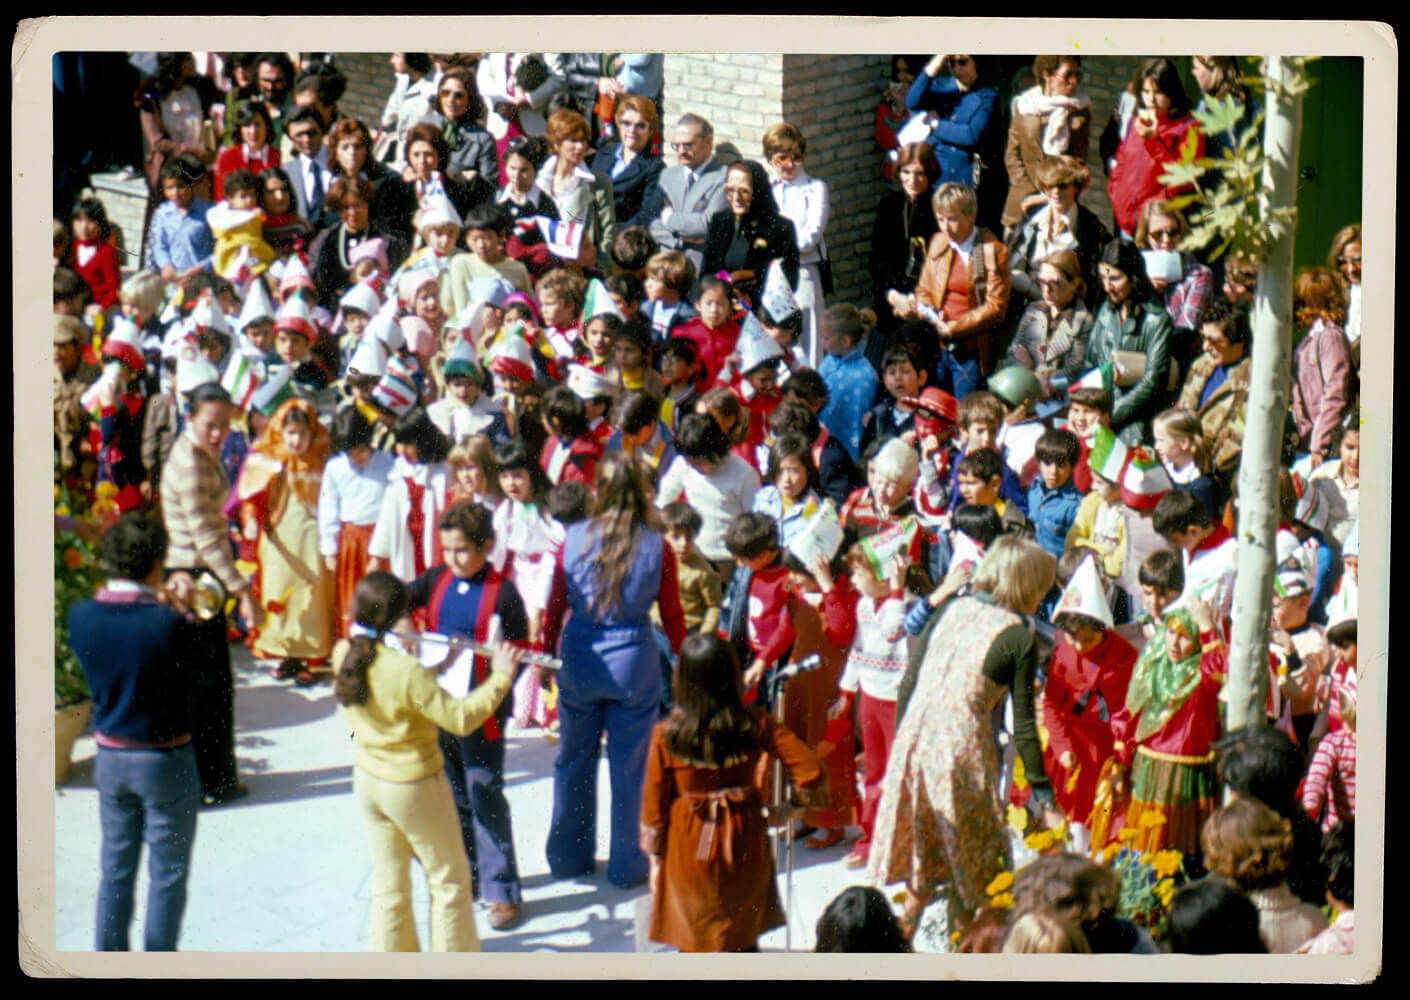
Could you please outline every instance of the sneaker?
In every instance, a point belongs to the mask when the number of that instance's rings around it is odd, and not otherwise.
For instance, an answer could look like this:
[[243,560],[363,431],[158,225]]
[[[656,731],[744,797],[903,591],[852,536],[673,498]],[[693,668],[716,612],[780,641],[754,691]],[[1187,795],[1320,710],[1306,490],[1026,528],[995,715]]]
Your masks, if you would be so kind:
[[497,930],[507,930],[516,926],[522,921],[522,914],[520,905],[512,902],[497,902],[489,906],[488,922],[491,928]]

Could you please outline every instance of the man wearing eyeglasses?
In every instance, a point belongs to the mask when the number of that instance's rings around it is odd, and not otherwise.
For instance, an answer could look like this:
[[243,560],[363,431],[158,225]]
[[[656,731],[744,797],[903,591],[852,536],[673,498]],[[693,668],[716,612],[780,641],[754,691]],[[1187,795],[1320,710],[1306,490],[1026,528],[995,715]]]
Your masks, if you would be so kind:
[[672,146],[679,164],[662,171],[658,188],[659,209],[650,225],[650,231],[662,249],[678,249],[684,251],[698,272],[702,266],[703,250],[709,217],[727,206],[723,189],[727,166],[713,158],[713,131],[708,121],[692,113],[686,113],[678,121]]

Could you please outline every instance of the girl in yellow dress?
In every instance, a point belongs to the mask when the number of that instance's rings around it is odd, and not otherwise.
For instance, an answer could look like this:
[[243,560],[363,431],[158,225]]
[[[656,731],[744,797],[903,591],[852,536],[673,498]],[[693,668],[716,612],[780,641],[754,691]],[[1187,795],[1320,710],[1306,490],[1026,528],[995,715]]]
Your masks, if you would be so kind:
[[322,471],[330,452],[329,436],[318,420],[313,406],[303,399],[292,399],[281,405],[267,424],[241,470],[236,490],[245,537],[256,542],[256,588],[267,615],[253,646],[256,657],[281,661],[275,672],[281,677],[293,676],[300,685],[316,683],[315,671],[324,670],[333,642],[334,581],[320,557],[317,507]]

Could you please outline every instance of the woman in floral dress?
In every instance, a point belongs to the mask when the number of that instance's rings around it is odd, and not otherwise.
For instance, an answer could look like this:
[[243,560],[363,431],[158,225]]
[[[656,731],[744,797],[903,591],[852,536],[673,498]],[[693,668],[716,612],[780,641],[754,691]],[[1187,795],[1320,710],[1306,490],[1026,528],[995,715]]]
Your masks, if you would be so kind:
[[1031,542],[1006,535],[996,541],[974,575],[974,594],[953,599],[931,634],[913,694],[896,733],[879,806],[869,864],[869,878],[879,886],[905,880],[907,893],[904,925],[910,934],[939,883],[949,884],[950,926],[961,930],[985,899],[984,887],[998,873],[1010,867],[1010,845],[1000,793],[1000,762],[990,715],[1013,690],[1015,737],[1036,806],[1042,808],[1046,825],[1058,824],[1051,786],[1044,774],[1034,712],[1035,639],[1023,616],[1033,614],[1055,578],[1055,559]]

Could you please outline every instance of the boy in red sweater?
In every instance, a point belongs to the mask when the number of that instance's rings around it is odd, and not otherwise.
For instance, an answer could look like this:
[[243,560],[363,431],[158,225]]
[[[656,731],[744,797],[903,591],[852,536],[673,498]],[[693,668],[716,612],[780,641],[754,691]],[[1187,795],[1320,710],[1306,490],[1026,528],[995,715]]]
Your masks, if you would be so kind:
[[796,638],[788,607],[790,573],[781,558],[776,522],[767,515],[752,512],[737,514],[726,530],[725,541],[739,568],[749,572],[748,580],[734,591],[748,596],[734,608],[731,630],[731,639],[741,634],[753,656],[743,676],[746,700],[771,705],[771,682],[775,666],[787,659]]

